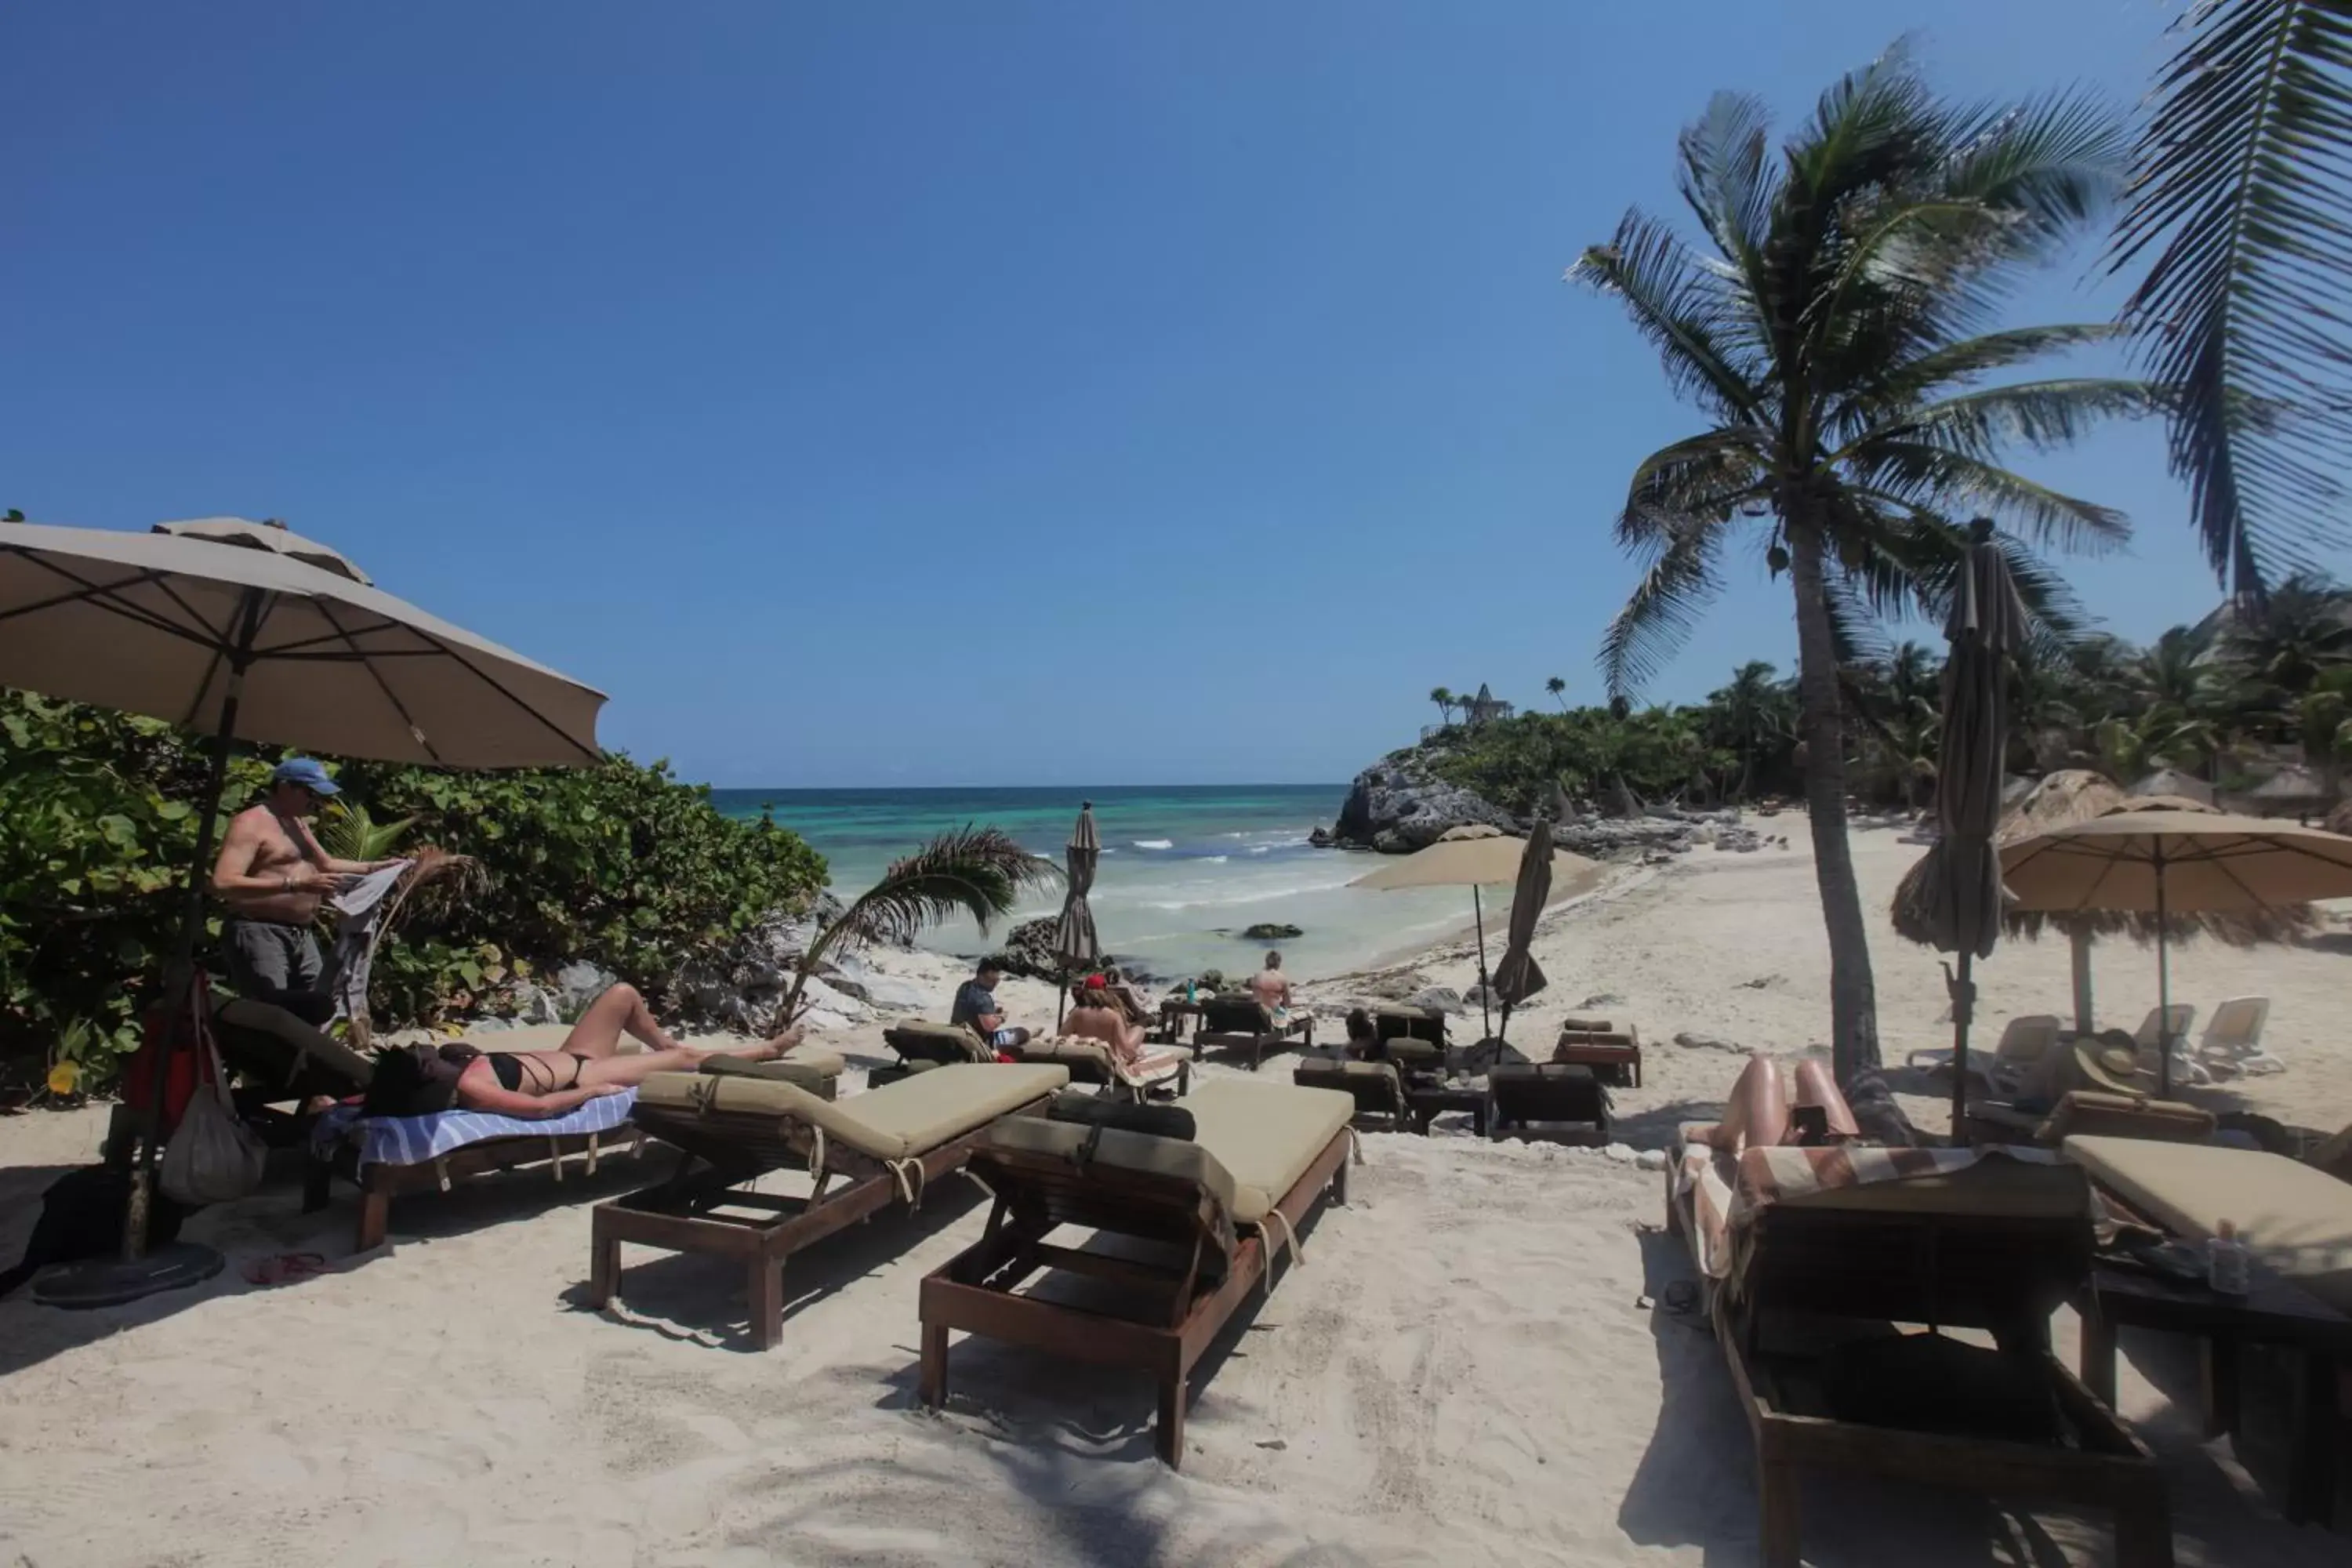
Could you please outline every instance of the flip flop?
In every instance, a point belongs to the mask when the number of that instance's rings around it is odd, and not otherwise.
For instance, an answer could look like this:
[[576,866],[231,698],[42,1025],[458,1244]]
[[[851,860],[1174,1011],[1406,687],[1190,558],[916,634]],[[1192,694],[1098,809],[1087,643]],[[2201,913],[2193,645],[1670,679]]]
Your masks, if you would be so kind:
[[313,1251],[282,1254],[249,1261],[240,1270],[247,1282],[257,1287],[270,1287],[311,1278],[332,1271],[323,1256]]

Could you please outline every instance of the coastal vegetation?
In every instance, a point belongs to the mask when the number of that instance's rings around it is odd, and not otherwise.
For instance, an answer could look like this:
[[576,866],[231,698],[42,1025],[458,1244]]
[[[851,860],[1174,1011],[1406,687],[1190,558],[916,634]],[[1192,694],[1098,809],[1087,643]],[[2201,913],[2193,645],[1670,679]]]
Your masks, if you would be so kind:
[[[666,767],[610,753],[597,768],[467,773],[352,761],[337,766],[349,799],[369,811],[375,841],[404,855],[427,845],[474,863],[467,892],[411,913],[398,940],[381,945],[371,979],[377,1026],[425,1023],[487,1001],[501,985],[574,959],[591,962],[657,995],[684,962],[780,912],[807,909],[825,883],[824,861],[794,835],[765,820],[730,820]],[[137,1018],[174,931],[184,870],[194,851],[205,757],[202,743],[162,722],[13,691],[0,692],[0,1073],[8,1082],[37,1078],[58,1059],[77,1063],[85,1084],[102,1085],[138,1039]],[[226,800],[235,810],[263,788],[269,763],[249,755],[233,761]],[[323,832],[354,831],[328,816]]]
[[[2015,663],[2009,768],[2021,775],[2088,767],[2129,786],[2161,770],[2188,775],[2223,795],[2252,794],[2307,774],[2315,805],[2334,801],[2352,763],[2352,592],[2305,575],[2284,581],[2256,605],[2228,605],[2196,625],[2173,626],[2145,647],[2106,635],[2042,643]],[[1397,756],[1422,759],[1436,774],[1520,816],[1540,811],[1555,795],[1606,805],[1622,790],[1640,805],[1727,805],[1801,795],[1806,772],[1800,686],[1766,661],[1747,662],[1701,703],[1528,713],[1478,727],[1452,726]],[[1844,773],[1853,800],[1882,808],[1923,808],[1932,800],[1940,737],[1941,647],[1908,639],[1837,666]]]

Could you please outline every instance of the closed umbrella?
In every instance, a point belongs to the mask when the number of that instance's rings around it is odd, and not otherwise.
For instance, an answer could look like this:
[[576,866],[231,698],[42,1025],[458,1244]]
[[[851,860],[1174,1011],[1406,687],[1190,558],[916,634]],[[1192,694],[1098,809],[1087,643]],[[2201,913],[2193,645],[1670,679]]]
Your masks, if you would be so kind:
[[[2291,823],[2198,811],[2137,809],[2067,825],[2003,847],[2002,875],[2020,908],[2055,913],[2102,910],[2155,916],[2161,1018],[2169,1018],[2168,921],[2176,914],[2242,914],[2288,910],[2311,901],[2352,896],[2352,837]],[[2158,1095],[2169,1095],[2172,1041],[2168,1031],[2159,1053]]]
[[1100,948],[1095,920],[1087,900],[1100,857],[1100,840],[1089,803],[1085,801],[1066,849],[1067,881],[1065,903],[1056,924],[1053,944],[1063,971],[1063,985],[1057,999],[1057,1030],[1061,1022],[1069,974],[1100,961]]
[[1549,981],[1532,955],[1531,945],[1537,922],[1549,898],[1553,871],[1553,834],[1549,821],[1538,819],[1530,832],[1522,853],[1511,910],[1506,952],[1496,971],[1490,989],[1502,1004],[1501,1036],[1507,1036],[1510,1012],[1544,989]]
[[[0,684],[164,720],[214,736],[214,752],[181,924],[163,989],[169,1016],[185,1001],[204,912],[203,889],[230,751],[237,740],[284,744],[353,757],[459,767],[586,765],[600,760],[593,725],[603,695],[382,592],[341,554],[268,524],[215,519],[163,526],[148,534],[0,522]],[[146,1217],[155,1152],[153,1137],[142,1136],[120,1266],[84,1266],[45,1282],[42,1299],[69,1304],[105,1305],[195,1282],[220,1268],[219,1255],[185,1242],[146,1257]],[[159,1069],[144,1131],[152,1133],[167,1074]]]
[[1942,679],[1943,710],[1937,768],[1938,842],[1928,854],[1924,898],[1935,948],[1958,954],[1958,976],[1951,982],[1955,1037],[1952,1131],[1960,1134],[1965,1107],[1968,1041],[1974,1004],[1972,961],[1991,954],[2000,933],[2002,899],[2001,865],[1993,843],[2001,811],[2006,738],[2006,659],[2021,641],[2024,610],[1989,521],[1976,524],[1947,625],[1949,649]]
[[[1448,830],[1438,841],[1355,880],[1350,886],[1383,890],[1446,886],[1467,886],[1472,890],[1479,951],[1479,981],[1482,990],[1482,1026],[1492,1030],[1485,997],[1488,979],[1480,888],[1516,881],[1525,854],[1521,843],[1490,826],[1469,825]],[[1553,850],[1549,861],[1556,897],[1585,889],[1599,880],[1602,869],[1596,862],[1568,852]]]

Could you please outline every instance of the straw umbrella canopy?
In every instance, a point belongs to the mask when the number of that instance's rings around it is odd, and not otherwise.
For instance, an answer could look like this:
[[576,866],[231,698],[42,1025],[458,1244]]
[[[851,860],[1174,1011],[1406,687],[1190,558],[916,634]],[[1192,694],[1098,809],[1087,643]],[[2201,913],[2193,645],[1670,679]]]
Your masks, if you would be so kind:
[[[2169,809],[2210,812],[2211,806],[2180,797],[2134,798],[2095,771],[2074,769],[2052,773],[2037,784],[2003,820],[1997,841],[2005,847],[2062,826],[2125,810]],[[2077,1032],[2088,1034],[2095,1028],[2092,944],[2100,937],[2126,937],[2144,946],[2154,943],[2159,928],[2153,915],[2105,910],[2055,911],[2023,907],[2011,899],[2001,915],[2004,936],[2032,941],[2053,932],[2066,935],[2071,948],[2074,1010]],[[2169,912],[2161,929],[2173,941],[2202,937],[2240,948],[2290,939],[2311,928],[2316,919],[2306,906],[2291,906],[2247,911]],[[1924,858],[1903,878],[1889,910],[1896,934],[1925,945],[1933,942],[1933,928],[1926,902],[1927,860]]]
[[[1486,998],[1488,978],[1480,889],[1517,881],[1525,852],[1520,842],[1486,825],[1467,825],[1446,831],[1437,842],[1354,880],[1351,886],[1379,890],[1442,887],[1469,887],[1472,891],[1479,952],[1479,979],[1482,994],[1482,1028],[1492,1029]],[[1569,852],[1553,850],[1549,864],[1556,897],[1587,889],[1599,879],[1601,869],[1598,863]]]
[[[2101,910],[2153,914],[2157,922],[2160,1017],[2169,1016],[2168,951],[2165,922],[2171,910],[2239,914],[2282,910],[2324,899],[2352,897],[2352,838],[2294,824],[2199,811],[2144,809],[2118,813],[2038,835],[2003,847],[2003,877],[2021,905],[2054,911]],[[2159,1049],[2158,1093],[2169,1094],[2171,1042],[2168,1032]]]
[[[163,526],[147,534],[0,522],[0,684],[155,718],[213,736],[214,752],[164,1000],[175,1011],[187,995],[229,752],[237,741],[271,742],[374,760],[467,767],[593,764],[601,759],[593,728],[603,695],[378,590],[341,554],[267,524],[218,518]],[[218,1255],[186,1243],[143,1257],[156,1125],[166,1073],[157,1070],[132,1187],[122,1267],[113,1273],[90,1267],[43,1298],[94,1306],[195,1282],[219,1268]]]
[[2151,773],[2133,784],[2128,793],[2134,796],[2186,798],[2206,807],[2212,807],[2216,805],[2214,788],[2210,783],[2175,769],[2164,768]]
[[1053,950],[1061,962],[1064,981],[1057,998],[1057,1029],[1060,1025],[1070,973],[1100,961],[1100,946],[1095,920],[1087,900],[1099,862],[1101,845],[1090,802],[1085,802],[1066,848],[1066,899],[1055,931]]
[[2025,612],[1989,521],[1978,521],[1946,627],[1950,647],[1943,673],[1943,709],[1937,771],[1938,841],[1924,859],[1924,901],[1933,946],[1958,954],[1958,973],[1951,982],[1955,1031],[1953,1131],[1958,1136],[1964,1112],[1968,1039],[1973,1011],[1972,961],[1991,954],[2000,934],[2002,877],[1993,844],[2001,807],[2006,740],[2006,660],[2023,636]]
[[1530,952],[1536,926],[1549,896],[1553,873],[1553,840],[1550,822],[1538,818],[1530,832],[1521,856],[1509,921],[1506,952],[1496,971],[1490,990],[1502,1003],[1501,1036],[1506,1036],[1512,1010],[1543,990],[1549,982]]

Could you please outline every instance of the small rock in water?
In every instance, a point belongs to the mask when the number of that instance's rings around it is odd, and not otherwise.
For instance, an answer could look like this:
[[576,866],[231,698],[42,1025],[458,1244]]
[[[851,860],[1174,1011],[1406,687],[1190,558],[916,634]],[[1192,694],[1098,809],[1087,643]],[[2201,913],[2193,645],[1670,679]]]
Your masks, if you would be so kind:
[[1303,929],[1294,924],[1280,922],[1263,922],[1248,926],[1242,933],[1242,939],[1247,941],[1275,941],[1298,938],[1305,934]]

